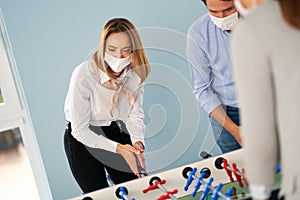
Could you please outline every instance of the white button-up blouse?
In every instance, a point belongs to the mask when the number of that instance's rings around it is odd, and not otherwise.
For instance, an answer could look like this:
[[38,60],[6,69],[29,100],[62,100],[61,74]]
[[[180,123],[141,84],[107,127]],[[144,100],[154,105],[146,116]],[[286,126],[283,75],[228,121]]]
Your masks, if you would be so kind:
[[135,101],[133,105],[130,105],[124,93],[120,93],[115,113],[113,118],[110,114],[110,103],[115,91],[104,86],[102,84],[111,79],[99,68],[100,80],[93,71],[91,59],[84,62],[75,68],[72,74],[68,91],[65,102],[65,108],[64,108],[66,120],[71,122],[72,130],[72,135],[79,141],[87,146],[94,148],[98,148],[114,152],[116,152],[116,147],[118,143],[95,133],[89,129],[89,125],[98,126],[109,126],[113,120],[121,120],[125,123],[133,144],[138,141],[144,142],[145,126],[143,121],[144,119],[144,113],[142,107],[144,89],[144,85],[140,83],[140,77],[131,69],[123,73],[119,79],[123,79],[126,75],[128,77],[124,87],[135,96]]

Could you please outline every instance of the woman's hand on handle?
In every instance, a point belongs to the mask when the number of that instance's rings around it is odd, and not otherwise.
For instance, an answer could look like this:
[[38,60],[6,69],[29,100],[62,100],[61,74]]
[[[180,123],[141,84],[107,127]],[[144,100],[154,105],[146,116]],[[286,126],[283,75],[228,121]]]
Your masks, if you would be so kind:
[[132,146],[128,144],[122,145],[124,144],[118,144],[117,147],[116,152],[123,156],[123,157],[126,161],[129,166],[134,174],[140,178],[141,177],[139,172],[137,164],[137,160],[135,154],[140,154],[140,151]]
[[143,143],[141,141],[137,141],[134,145],[134,148],[140,151],[140,153],[138,154],[136,154],[136,156],[138,160],[140,166],[143,170],[143,172],[146,176],[147,175],[146,164],[145,166],[144,150],[145,149]]

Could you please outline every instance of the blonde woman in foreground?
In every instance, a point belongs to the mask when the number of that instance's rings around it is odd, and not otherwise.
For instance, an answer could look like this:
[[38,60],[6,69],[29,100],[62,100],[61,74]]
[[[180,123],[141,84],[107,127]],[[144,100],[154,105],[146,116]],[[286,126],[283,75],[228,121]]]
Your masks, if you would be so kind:
[[88,60],[77,66],[73,72],[70,82],[65,104],[65,114],[67,122],[64,138],[65,150],[72,173],[78,184],[84,193],[90,192],[107,187],[106,171],[115,184],[117,184],[140,177],[140,172],[146,173],[146,169],[144,155],[144,142],[145,126],[143,121],[144,115],[142,108],[144,89],[144,83],[151,70],[137,31],[133,24],[129,20],[122,18],[116,18],[108,21],[101,32],[99,48]]

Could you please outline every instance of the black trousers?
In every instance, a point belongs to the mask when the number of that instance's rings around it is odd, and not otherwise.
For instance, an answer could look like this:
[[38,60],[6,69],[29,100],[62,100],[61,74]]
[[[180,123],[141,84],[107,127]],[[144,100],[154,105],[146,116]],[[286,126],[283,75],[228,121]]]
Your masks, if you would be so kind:
[[[132,180],[138,177],[133,173],[123,157],[120,155],[115,153],[100,149],[92,148],[86,146],[74,138],[71,133],[72,132],[70,123],[67,123],[67,125],[64,136],[64,143],[65,151],[69,164],[72,173],[78,184],[84,193],[95,191],[109,186],[107,181],[105,169],[115,184],[117,184]],[[102,135],[107,138],[122,144],[131,144],[130,136],[126,133],[120,130],[120,129],[116,122],[112,122],[110,126],[97,127],[95,126],[90,126],[90,128],[95,134]]]

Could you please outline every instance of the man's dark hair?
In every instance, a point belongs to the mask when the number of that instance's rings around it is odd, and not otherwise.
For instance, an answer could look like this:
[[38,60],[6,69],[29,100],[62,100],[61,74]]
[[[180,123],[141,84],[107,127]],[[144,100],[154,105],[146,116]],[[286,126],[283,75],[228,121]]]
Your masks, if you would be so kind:
[[[206,0],[202,0],[203,3],[207,6]],[[233,1],[231,0],[222,0],[225,1]]]

